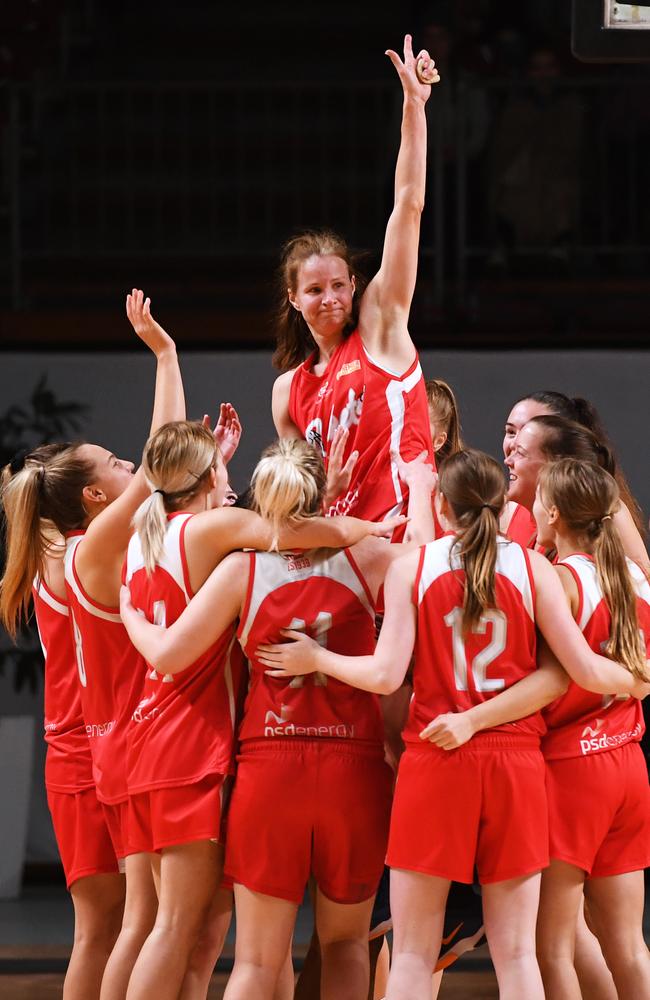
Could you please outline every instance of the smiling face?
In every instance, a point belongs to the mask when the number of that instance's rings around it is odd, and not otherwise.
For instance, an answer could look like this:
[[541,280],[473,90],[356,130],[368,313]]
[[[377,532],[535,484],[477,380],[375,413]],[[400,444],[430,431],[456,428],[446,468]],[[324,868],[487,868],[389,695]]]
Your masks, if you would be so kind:
[[300,265],[295,289],[288,290],[290,304],[301,313],[315,338],[331,340],[341,335],[352,314],[352,304],[355,286],[354,279],[350,275],[347,263],[342,258],[332,255],[319,255],[313,254]]
[[547,405],[530,399],[522,399],[513,407],[506,421],[503,443],[504,458],[507,459],[510,453],[516,445],[518,433],[525,424],[534,417],[553,414],[553,412]]
[[91,444],[82,444],[78,450],[79,457],[93,465],[93,479],[84,489],[84,506],[92,517],[122,495],[132,481],[135,468],[133,463],[123,459],[119,459],[112,453],[100,446]]
[[506,458],[505,463],[509,471],[508,499],[515,501],[532,511],[539,473],[548,460],[542,451],[543,435],[543,430],[537,423],[533,422],[525,425],[518,431],[516,443]]

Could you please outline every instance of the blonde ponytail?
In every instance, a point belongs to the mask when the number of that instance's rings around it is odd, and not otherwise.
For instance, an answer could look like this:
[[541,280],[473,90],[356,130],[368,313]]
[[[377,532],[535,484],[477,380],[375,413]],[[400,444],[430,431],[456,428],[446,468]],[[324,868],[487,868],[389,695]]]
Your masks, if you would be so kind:
[[5,516],[6,553],[5,570],[0,585],[0,620],[11,637],[15,638],[19,623],[27,618],[32,587],[36,577],[43,574],[45,554],[52,541],[51,522],[62,535],[84,525],[87,516],[82,503],[82,489],[92,480],[93,465],[78,456],[78,445],[60,444],[42,446],[25,456],[23,466],[14,472],[9,464],[1,471],[0,494]]
[[181,509],[206,487],[211,472],[219,458],[219,451],[212,433],[199,422],[179,421],[163,425],[149,440],[145,446],[142,466],[152,493],[139,507],[134,517],[134,525],[140,539],[145,568],[149,574],[153,572],[162,555],[167,524],[167,514]]
[[611,617],[610,637],[605,650],[607,655],[623,665],[637,678],[646,680],[646,652],[639,626],[637,610],[637,596],[618,531],[613,521],[613,516],[620,504],[619,488],[613,476],[594,463],[572,459],[563,459],[544,467],[540,475],[539,489],[545,505],[555,506],[571,534],[582,539],[592,548],[598,581]]
[[459,554],[464,571],[463,630],[466,634],[476,628],[486,609],[496,604],[495,577],[497,553],[498,519],[505,501],[505,482],[501,468],[495,460],[481,452],[469,449],[450,455],[441,467],[439,489],[451,507],[456,521],[457,531],[452,551]]
[[273,531],[272,550],[277,550],[279,533],[284,526],[319,514],[326,485],[326,476],[322,458],[316,449],[302,439],[281,439],[265,450],[253,474],[251,485],[253,492],[254,507],[261,517],[270,523]]
[[646,669],[646,649],[640,631],[637,610],[637,597],[620,538],[610,514],[606,514],[601,520],[595,541],[594,556],[598,579],[604,598],[611,615],[611,634],[605,651],[610,658],[623,664],[637,679],[648,680]]

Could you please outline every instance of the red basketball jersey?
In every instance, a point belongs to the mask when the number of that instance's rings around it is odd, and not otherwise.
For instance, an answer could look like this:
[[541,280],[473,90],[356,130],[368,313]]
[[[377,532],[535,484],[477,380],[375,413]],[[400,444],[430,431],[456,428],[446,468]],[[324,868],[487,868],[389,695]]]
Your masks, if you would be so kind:
[[[446,536],[422,547],[412,598],[417,608],[417,635],[415,649],[414,694],[404,735],[405,740],[421,746],[420,731],[439,714],[466,710],[514,684],[536,668],[536,636],[534,616],[534,585],[526,551],[515,543],[499,538],[497,545],[496,580],[496,606],[486,610],[479,627],[465,637],[462,629],[464,574],[457,550],[452,550],[455,536]],[[500,726],[494,730],[508,733],[541,734],[544,728],[539,712],[518,721]]]
[[378,697],[319,673],[287,679],[270,677],[254,655],[259,644],[282,641],[279,630],[288,627],[306,632],[328,649],[349,655],[372,654],[375,644],[375,610],[370,592],[348,549],[335,552],[320,550],[297,554],[283,553],[250,553],[250,570],[248,592],[238,631],[239,639],[251,665],[251,680],[240,735],[241,740],[268,738],[329,738],[381,743],[383,739],[383,725]]
[[[129,725],[128,742],[128,786],[131,794],[163,787],[193,783],[212,773],[227,773],[233,769],[235,713],[235,696],[242,668],[242,656],[236,641],[233,622],[199,659],[177,674],[160,674],[148,666],[143,689]],[[137,533],[132,536],[127,552],[126,579],[133,604],[149,621],[164,627],[178,619],[192,597],[184,545],[184,533],[192,514],[178,513],[169,516],[162,555],[153,573],[149,576],[145,570],[140,539]]]
[[537,527],[535,520],[531,512],[527,508],[520,504],[516,503],[515,508],[506,531],[506,536],[511,540],[518,543],[525,548],[532,548],[536,547]]
[[408,490],[400,480],[391,453],[399,453],[405,461],[411,460],[424,450],[428,452],[428,461],[435,467],[429,424],[428,407],[422,371],[417,357],[404,375],[397,375],[380,366],[369,357],[357,330],[341,342],[323,375],[317,377],[312,370],[314,354],[296,369],[291,385],[289,409],[290,417],[305,439],[320,448],[327,464],[331,442],[339,425],[350,430],[344,460],[355,450],[360,453],[347,492],[337,498],[330,508],[329,514],[350,514],[376,522],[407,511]]
[[44,580],[36,580],[33,589],[34,610],[45,663],[44,696],[44,733],[48,748],[45,766],[45,784],[48,789],[55,792],[74,793],[94,786],[90,748],[82,713],[79,680],[70,625],[68,604],[50,590]]
[[[629,742],[641,740],[645,730],[641,701],[629,696],[605,696],[585,691],[570,680],[568,691],[543,711],[548,730],[542,742],[542,748],[546,759],[577,757],[610,750]],[[588,554],[576,553],[561,561],[573,574],[579,593],[579,606],[576,620],[590,646],[595,652],[602,653],[610,637],[611,616],[598,581],[594,560]],[[650,586],[643,573],[632,561],[628,560],[628,566],[637,594],[637,611],[639,623],[650,656]]]
[[145,662],[132,645],[119,615],[119,609],[102,606],[91,599],[83,589],[75,568],[75,554],[85,532],[75,532],[68,537],[65,561],[65,575],[75,651],[81,685],[80,689],[82,709],[93,760],[93,774],[99,800],[111,805],[123,801],[128,797],[126,775],[126,734],[128,722],[139,699],[146,668]]

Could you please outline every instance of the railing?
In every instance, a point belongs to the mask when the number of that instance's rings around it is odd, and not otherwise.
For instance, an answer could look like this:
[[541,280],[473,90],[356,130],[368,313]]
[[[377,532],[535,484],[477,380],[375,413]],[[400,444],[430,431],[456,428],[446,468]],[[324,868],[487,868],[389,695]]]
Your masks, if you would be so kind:
[[[356,246],[380,248],[391,204],[394,164],[399,141],[400,100],[394,85],[313,83],[253,84],[64,84],[44,92],[17,86],[6,91],[4,146],[7,255],[11,303],[19,308],[33,263],[60,260],[110,262],[123,258],[235,261],[253,256],[275,257],[281,241],[298,229],[327,225],[342,231]],[[421,276],[428,280],[438,305],[452,288],[462,303],[472,277],[481,272],[496,243],[493,155],[505,106],[528,91],[523,83],[461,79],[453,89],[433,95],[429,104],[430,152],[426,215],[422,225]],[[558,85],[574,93],[581,108],[580,170],[573,224],[563,236],[563,249],[589,265],[600,255],[634,256],[638,263],[650,249],[650,213],[643,197],[650,147],[642,109],[649,106],[649,80],[559,80]],[[485,139],[480,149],[473,148],[470,122],[479,88],[488,118]],[[550,246],[539,240],[508,248],[515,259],[546,252]],[[639,113],[625,109],[623,98],[633,84]],[[617,93],[622,110],[615,116]]]

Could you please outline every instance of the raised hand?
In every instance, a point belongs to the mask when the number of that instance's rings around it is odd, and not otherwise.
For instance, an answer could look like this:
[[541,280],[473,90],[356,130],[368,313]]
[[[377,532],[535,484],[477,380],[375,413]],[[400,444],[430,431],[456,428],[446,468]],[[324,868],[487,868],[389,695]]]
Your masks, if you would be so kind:
[[323,506],[326,512],[338,497],[347,493],[353,471],[359,456],[359,451],[353,451],[344,464],[343,459],[349,435],[349,429],[339,426],[335,432],[329,454],[326,491]]
[[390,58],[400,78],[405,96],[417,97],[424,102],[428,101],[431,91],[431,86],[441,80],[433,60],[424,48],[414,57],[412,46],[412,36],[407,34],[404,40],[404,60],[393,50],[387,50],[385,54]]
[[[221,403],[218,421],[214,429],[213,435],[226,465],[230,461],[238,446],[242,432],[242,427],[236,409],[229,403]],[[211,429],[209,414],[205,414],[203,418],[203,424],[207,429]]]
[[142,290],[134,288],[126,297],[126,310],[127,316],[137,335],[157,357],[168,352],[175,351],[175,343],[162,327],[153,318],[150,311],[150,298],[145,298]]

